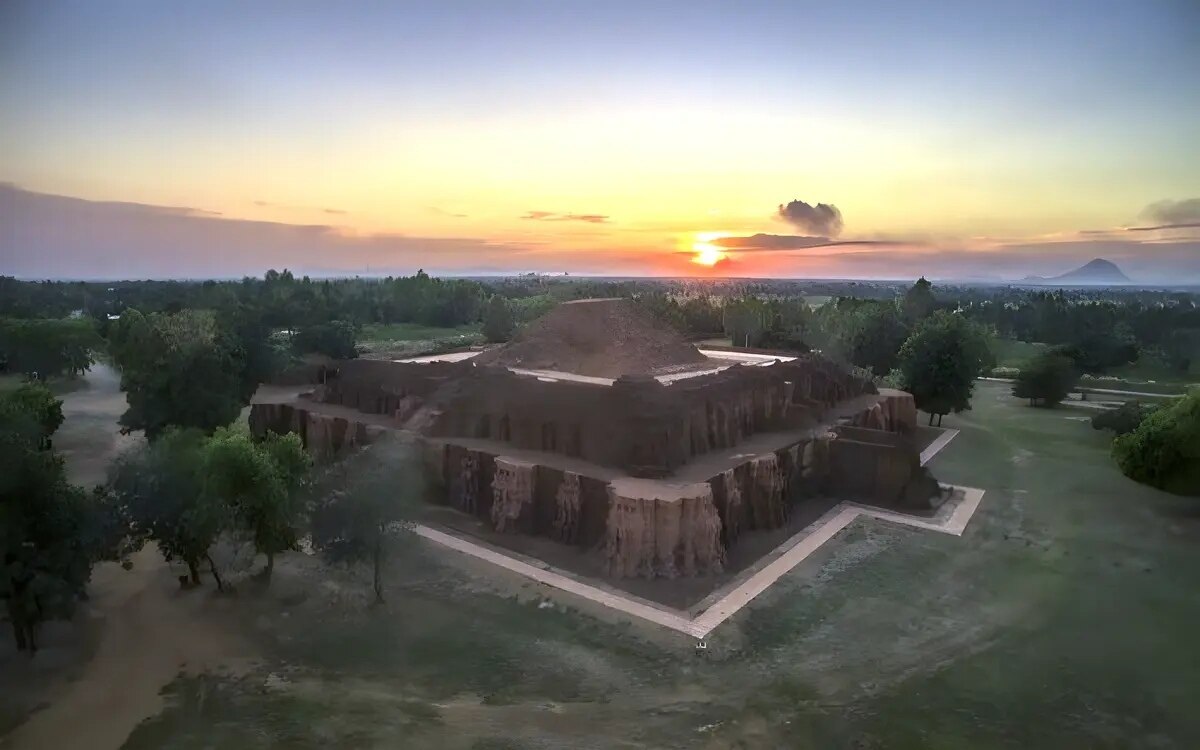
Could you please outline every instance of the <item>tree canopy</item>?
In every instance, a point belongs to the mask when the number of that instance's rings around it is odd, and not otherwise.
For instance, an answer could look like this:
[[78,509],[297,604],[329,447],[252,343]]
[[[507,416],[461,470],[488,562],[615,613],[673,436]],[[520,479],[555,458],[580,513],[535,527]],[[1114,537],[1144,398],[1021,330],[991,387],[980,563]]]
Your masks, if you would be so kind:
[[515,324],[513,314],[505,298],[495,293],[490,297],[483,313],[482,331],[487,341],[494,343],[500,343],[508,341],[513,335]]
[[24,319],[0,318],[0,368],[41,378],[63,375],[75,376],[85,371],[93,362],[93,354],[102,344],[92,320],[84,318],[46,319],[40,318]]
[[401,531],[400,524],[409,517],[413,502],[419,501],[423,488],[423,475],[413,444],[401,438],[393,437],[368,446],[330,469],[314,488],[317,495],[311,518],[311,536],[314,547],[332,561],[370,564],[373,572],[373,589],[377,603],[383,601],[383,569],[391,543]]
[[357,357],[356,343],[357,331],[353,323],[342,320],[335,320],[327,323],[314,324],[301,329],[296,334],[292,342],[294,351],[298,354],[317,353],[336,359],[351,359]]
[[1039,354],[1021,367],[1012,391],[1014,397],[1030,399],[1030,405],[1040,405],[1046,407],[1052,407],[1062,401],[1076,384],[1079,374],[1076,361],[1058,350],[1050,350]]
[[299,526],[304,509],[300,491],[305,481],[311,462],[296,434],[279,435],[269,432],[264,440],[256,442],[245,432],[224,428],[217,431],[206,443],[204,465],[205,479],[204,492],[216,502],[225,503],[231,510],[237,526],[252,538],[256,551],[266,556],[265,576],[270,579],[276,553],[296,549]]
[[905,321],[910,325],[915,325],[933,312],[936,307],[936,299],[932,290],[932,284],[921,276],[906,293],[901,303],[901,309]]
[[209,311],[187,310],[171,314],[159,313],[143,316],[134,309],[124,314],[110,338],[112,352],[122,372],[122,386],[130,406],[120,420],[123,427],[131,430],[142,429],[152,441],[168,427],[195,428],[207,433],[234,420],[253,393],[253,386],[247,377],[245,352],[234,335],[218,325],[215,316]]
[[917,407],[929,413],[931,425],[934,415],[940,416],[969,409],[975,380],[989,357],[987,333],[978,326],[958,315],[940,310],[924,320],[904,344],[899,356],[900,385],[913,394]]
[[204,459],[205,436],[198,430],[167,429],[155,442],[144,445],[140,450],[125,454],[113,465],[109,485],[115,501],[130,524],[132,536],[137,540],[154,542],[168,562],[178,560],[187,565],[192,584],[200,584],[200,564],[206,560],[220,587],[219,573],[208,552],[219,534],[230,525],[230,511],[223,499],[205,492],[206,470]]
[[1130,478],[1175,494],[1200,496],[1200,392],[1193,393],[1151,413],[1132,432],[1116,437],[1112,449],[1113,456],[1121,470]]
[[49,436],[61,421],[61,409],[57,403],[49,409],[44,402],[45,389],[37,385],[28,391],[0,395],[0,590],[19,650],[36,650],[38,629],[44,620],[70,617],[87,584],[94,562],[111,555],[105,544],[112,525],[104,516],[108,509],[67,480],[62,458],[47,449]]
[[1127,434],[1135,430],[1147,416],[1155,411],[1159,407],[1138,401],[1127,401],[1119,407],[1114,409],[1106,409],[1095,414],[1091,420],[1092,427],[1097,430],[1106,429],[1112,431],[1118,436]]

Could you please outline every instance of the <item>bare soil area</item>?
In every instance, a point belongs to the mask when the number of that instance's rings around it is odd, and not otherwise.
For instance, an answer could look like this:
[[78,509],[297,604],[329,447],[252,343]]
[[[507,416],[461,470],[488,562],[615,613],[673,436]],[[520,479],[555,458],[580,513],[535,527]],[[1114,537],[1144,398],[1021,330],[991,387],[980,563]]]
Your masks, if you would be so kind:
[[532,370],[552,370],[596,377],[615,378],[630,374],[655,374],[678,371],[689,366],[708,366],[712,363],[674,330],[657,321],[631,301],[624,299],[581,300],[562,304],[518,333],[510,344],[480,353],[475,361]]
[[[100,564],[93,572],[88,601],[83,603],[72,622],[51,622],[44,627],[42,649],[33,657],[18,652],[7,640],[0,641],[0,733],[10,724],[17,727],[0,741],[0,747],[24,750],[83,748],[102,750],[119,748],[138,723],[162,710],[161,689],[181,673],[196,673],[239,662],[226,657],[244,656],[248,650],[219,623],[220,602],[208,602],[208,589],[184,592],[157,550],[149,546],[136,555],[128,572],[115,563]],[[73,389],[62,394],[64,422],[55,436],[55,447],[64,454],[70,481],[87,486],[105,481],[108,465],[120,452],[140,442],[141,436],[121,435],[116,421],[127,406],[117,373],[108,365],[96,364]],[[9,637],[7,626],[0,635]]]

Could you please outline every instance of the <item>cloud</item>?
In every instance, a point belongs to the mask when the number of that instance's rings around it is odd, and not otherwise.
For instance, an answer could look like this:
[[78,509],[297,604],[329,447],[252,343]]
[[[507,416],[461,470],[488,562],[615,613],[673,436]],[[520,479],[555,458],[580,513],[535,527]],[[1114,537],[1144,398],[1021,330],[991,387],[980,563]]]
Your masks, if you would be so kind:
[[818,203],[814,206],[799,200],[793,200],[789,203],[779,205],[777,212],[778,217],[800,230],[814,234],[835,237],[840,233],[843,227],[843,221],[841,213],[837,207],[831,204]]
[[1126,231],[1138,231],[1136,232],[1163,230],[1193,228],[1200,228],[1200,222],[1185,222],[1183,223],[1163,224],[1151,226],[1128,227]]
[[429,206],[425,209],[432,214],[445,217],[463,219],[468,218],[468,215],[463,213],[456,213],[434,206]]
[[1158,226],[1136,227],[1131,227],[1130,231],[1149,231],[1157,229],[1189,228],[1200,226],[1200,197],[1178,201],[1170,200],[1162,200],[1149,205],[1143,210],[1141,215],[1155,222]]
[[767,252],[838,246],[853,246],[857,245],[880,246],[912,244],[888,240],[852,240],[838,241],[825,236],[779,235],[759,233],[751,236],[737,237],[723,237],[712,240],[710,244],[726,249],[741,252]]
[[223,218],[196,209],[117,202],[95,201],[33,192],[0,183],[0,274],[31,278],[225,278],[260,274],[268,268],[290,268],[299,273],[335,275],[411,273],[422,266],[429,271],[467,273],[483,265],[546,267],[568,265],[565,253],[534,263],[532,250],[521,243],[506,243],[468,237],[417,237],[395,234],[351,236],[332,224],[302,224]]
[[548,221],[576,221],[590,223],[608,223],[609,216],[596,214],[560,213],[544,211],[529,211],[519,218],[525,220]]
[[273,208],[291,211],[316,211],[330,215],[346,215],[350,212],[341,209],[328,207],[314,208],[304,206],[292,205],[277,203],[261,200],[256,200],[252,202],[257,207]]

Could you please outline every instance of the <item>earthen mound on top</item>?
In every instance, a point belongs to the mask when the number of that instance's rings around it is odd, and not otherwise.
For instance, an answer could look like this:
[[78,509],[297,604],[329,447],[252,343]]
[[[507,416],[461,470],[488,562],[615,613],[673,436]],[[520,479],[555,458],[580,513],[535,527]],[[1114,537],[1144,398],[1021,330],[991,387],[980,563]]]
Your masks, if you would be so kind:
[[658,321],[630,299],[583,299],[562,304],[518,333],[509,344],[484,352],[476,358],[476,362],[533,370],[551,370],[605,378],[617,378],[624,375],[649,374],[687,368],[703,364],[708,360],[673,329]]

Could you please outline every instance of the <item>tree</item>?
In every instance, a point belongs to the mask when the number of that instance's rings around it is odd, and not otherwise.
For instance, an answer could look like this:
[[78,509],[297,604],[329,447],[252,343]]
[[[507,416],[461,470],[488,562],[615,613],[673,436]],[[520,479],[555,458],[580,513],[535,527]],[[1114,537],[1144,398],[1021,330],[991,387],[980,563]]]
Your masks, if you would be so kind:
[[1180,495],[1200,496],[1200,392],[1193,392],[1187,396],[1157,410],[1140,423],[1136,429],[1115,439],[1112,448],[1113,457],[1124,474],[1134,480]]
[[1050,350],[1039,354],[1021,367],[1012,391],[1013,396],[1020,398],[1028,398],[1032,407],[1040,402],[1043,407],[1052,407],[1061,402],[1076,384],[1079,374],[1075,360],[1056,350]]
[[9,414],[9,419],[23,419],[32,420],[39,432],[38,449],[49,449],[52,435],[63,422],[62,401],[56,398],[45,385],[38,382],[28,382],[0,397],[0,408]]
[[68,375],[73,377],[85,371],[93,363],[93,352],[100,346],[100,340],[92,321],[82,318],[60,319],[5,319],[0,319],[0,367],[44,379],[51,376]]
[[936,306],[936,300],[932,290],[932,284],[921,276],[906,293],[902,301],[901,306],[904,320],[910,325],[915,325],[933,312]]
[[726,305],[723,317],[723,328],[734,346],[749,347],[756,347],[761,345],[768,326],[768,311],[762,301],[752,297],[745,297],[737,300],[729,300]]
[[204,494],[230,508],[238,528],[251,535],[256,551],[266,556],[265,579],[270,581],[276,553],[296,549],[303,506],[300,492],[311,464],[298,436],[293,433],[281,436],[270,432],[263,441],[255,443],[248,433],[225,428],[218,430],[205,444],[203,467],[205,477]]
[[488,301],[483,313],[483,321],[482,330],[487,341],[494,343],[499,343],[507,341],[511,338],[514,331],[514,320],[506,299],[495,293]]
[[873,302],[861,306],[853,315],[849,323],[848,340],[844,342],[846,356],[853,364],[870,370],[877,376],[885,376],[896,364],[900,350],[908,336],[908,330],[894,304],[887,302]]
[[294,351],[298,354],[317,353],[336,359],[351,359],[357,357],[356,343],[357,333],[355,326],[350,322],[339,320],[312,325],[299,330],[292,342]]
[[1097,430],[1104,429],[1110,430],[1118,436],[1127,434],[1134,431],[1144,419],[1156,410],[1157,406],[1136,401],[1129,401],[1114,409],[1106,409],[1094,415],[1091,420],[1092,427]]
[[899,357],[899,367],[903,388],[913,394],[917,407],[929,413],[931,426],[935,414],[940,425],[943,414],[969,409],[974,382],[988,358],[988,337],[983,329],[956,314],[940,311],[925,319],[903,345]]
[[106,537],[103,531],[110,527],[102,515],[105,509],[67,481],[62,458],[48,449],[44,406],[27,394],[15,398],[10,394],[0,399],[0,598],[4,601],[18,649],[36,651],[38,629],[46,619],[69,618],[85,589],[94,562],[108,555],[100,544]]
[[187,567],[191,584],[200,585],[200,562],[207,562],[219,590],[224,588],[218,570],[210,555],[210,548],[220,534],[230,526],[231,511],[221,498],[205,492],[206,468],[204,464],[205,436],[198,430],[167,429],[156,441],[118,459],[111,474],[109,486],[115,502],[129,522],[133,538],[139,542],[150,541],[155,543],[167,561],[181,560]]
[[422,475],[414,446],[403,438],[393,437],[373,444],[332,467],[315,488],[319,499],[315,504],[311,518],[311,535],[313,546],[332,562],[371,563],[374,596],[379,603],[384,601],[382,573],[390,545],[400,532],[411,511],[411,504],[421,497]]
[[1200,362],[1200,328],[1183,328],[1171,330],[1165,337],[1160,348],[1163,356],[1169,366],[1178,373],[1183,374],[1189,373],[1194,363]]
[[122,386],[130,405],[120,421],[126,430],[144,430],[148,439],[154,440],[169,426],[199,429],[207,433],[234,420],[254,392],[245,376],[246,362],[243,350],[233,334],[217,325],[214,315],[206,311],[186,310],[173,314],[156,313],[147,317],[132,309],[124,314],[111,340],[113,354],[122,372]]

